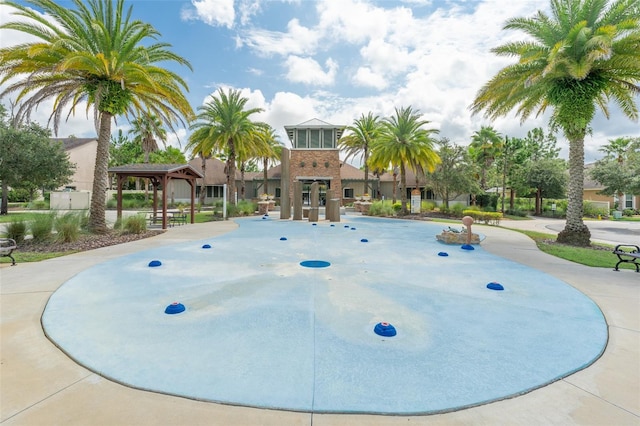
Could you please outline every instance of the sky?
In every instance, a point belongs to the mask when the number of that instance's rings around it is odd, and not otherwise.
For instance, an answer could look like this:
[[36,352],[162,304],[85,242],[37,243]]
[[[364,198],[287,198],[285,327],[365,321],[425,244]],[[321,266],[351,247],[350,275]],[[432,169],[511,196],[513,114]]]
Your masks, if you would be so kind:
[[[135,18],[151,23],[161,34],[160,41],[169,43],[173,52],[187,59],[194,69],[165,65],[182,76],[189,85],[188,99],[195,110],[220,88],[241,90],[251,108],[260,108],[264,111],[251,117],[266,122],[276,129],[282,141],[289,145],[284,128],[315,118],[337,125],[351,125],[355,119],[370,112],[383,117],[390,117],[396,108],[411,106],[430,122],[426,127],[439,130],[439,137],[446,137],[458,145],[468,145],[474,132],[484,125],[491,125],[504,136],[521,137],[535,127],[548,128],[548,115],[530,118],[523,124],[514,114],[491,122],[480,114],[472,116],[469,107],[479,89],[501,68],[511,63],[513,59],[496,56],[489,50],[508,41],[525,39],[522,33],[503,30],[504,23],[512,17],[530,17],[540,10],[547,10],[549,2],[540,0],[266,0],[129,0]],[[592,123],[593,132],[585,139],[585,162],[591,162],[604,156],[598,149],[615,137],[640,136],[640,123],[629,120],[612,104],[610,120],[599,112]],[[60,126],[58,136],[92,137],[96,135],[92,114],[87,118],[84,107]],[[168,144],[183,148],[188,140],[189,129],[179,125],[169,136]],[[0,46],[8,46],[28,40],[25,35],[10,30],[0,30]],[[31,117],[44,125],[52,111],[50,102],[43,104]],[[0,24],[14,19],[7,5],[0,5]],[[561,133],[558,137],[562,157],[568,158],[568,145]],[[126,133],[130,127],[126,120],[120,118],[112,130],[122,129]],[[64,5],[72,6],[70,1],[58,1]]]

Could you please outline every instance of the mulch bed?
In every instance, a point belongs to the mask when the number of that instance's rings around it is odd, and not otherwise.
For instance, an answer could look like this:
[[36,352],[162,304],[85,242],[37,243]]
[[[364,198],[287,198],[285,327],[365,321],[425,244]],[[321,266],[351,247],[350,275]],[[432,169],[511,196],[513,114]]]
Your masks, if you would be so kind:
[[55,241],[55,237],[48,241],[37,241],[30,239],[25,240],[18,244],[18,250],[22,252],[33,252],[37,253],[56,252],[77,252],[90,250],[134,241],[159,235],[165,231],[160,230],[148,230],[139,234],[122,234],[112,231],[107,234],[81,234],[77,241],[69,242],[61,242]]

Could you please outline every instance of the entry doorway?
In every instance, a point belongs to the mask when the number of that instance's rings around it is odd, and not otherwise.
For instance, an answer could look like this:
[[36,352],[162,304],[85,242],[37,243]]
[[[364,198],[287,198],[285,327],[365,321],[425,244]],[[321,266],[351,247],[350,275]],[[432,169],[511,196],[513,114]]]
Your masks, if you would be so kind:
[[328,189],[330,189],[330,180],[302,180],[302,204],[310,207],[311,186],[314,182],[318,182],[319,186],[319,205],[322,206],[326,205],[326,193]]

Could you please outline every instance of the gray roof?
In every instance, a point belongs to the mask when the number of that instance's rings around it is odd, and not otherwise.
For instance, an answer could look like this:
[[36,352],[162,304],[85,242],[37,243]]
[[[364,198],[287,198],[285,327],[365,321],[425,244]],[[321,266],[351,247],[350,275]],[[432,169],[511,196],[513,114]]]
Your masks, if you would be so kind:
[[91,142],[97,141],[97,138],[79,138],[72,137],[68,138],[50,138],[52,141],[62,143],[65,151],[67,151]]
[[112,167],[108,169],[108,173],[113,173],[134,174],[138,173],[142,175],[161,174],[169,174],[182,171],[185,171],[196,176],[197,177],[202,178],[202,174],[189,164],[163,164],[141,163],[139,164],[132,164]]

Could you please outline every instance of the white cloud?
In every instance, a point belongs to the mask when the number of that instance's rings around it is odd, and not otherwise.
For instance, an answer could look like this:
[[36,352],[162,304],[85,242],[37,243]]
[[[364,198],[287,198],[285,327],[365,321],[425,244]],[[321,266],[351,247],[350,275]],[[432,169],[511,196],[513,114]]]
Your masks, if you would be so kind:
[[317,86],[325,86],[333,84],[339,67],[336,61],[330,58],[325,61],[326,72],[320,64],[313,59],[308,57],[304,58],[292,55],[286,60],[285,65],[288,70],[286,76],[289,81],[296,83],[300,83]]
[[363,87],[370,87],[379,90],[385,89],[389,85],[383,75],[375,73],[371,68],[367,67],[359,67],[352,79],[355,85]]
[[301,25],[297,19],[293,19],[287,23],[287,32],[282,32],[259,29],[253,29],[245,31],[237,40],[237,46],[245,45],[252,49],[258,56],[270,56],[274,55],[287,56],[291,54],[306,54],[315,52],[321,35],[318,31],[310,29]]
[[224,26],[228,28],[232,28],[235,21],[234,0],[191,0],[192,7],[184,7],[180,16],[184,20],[200,20],[212,26]]

